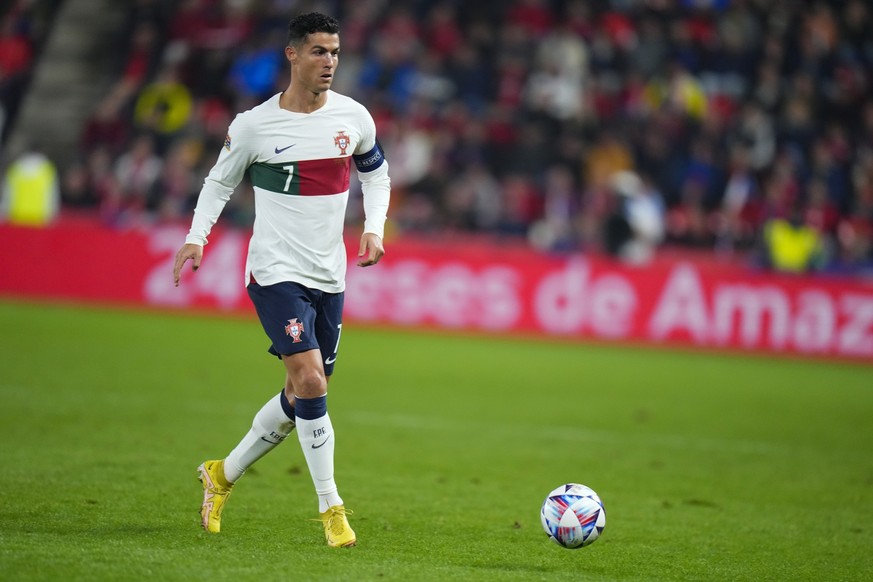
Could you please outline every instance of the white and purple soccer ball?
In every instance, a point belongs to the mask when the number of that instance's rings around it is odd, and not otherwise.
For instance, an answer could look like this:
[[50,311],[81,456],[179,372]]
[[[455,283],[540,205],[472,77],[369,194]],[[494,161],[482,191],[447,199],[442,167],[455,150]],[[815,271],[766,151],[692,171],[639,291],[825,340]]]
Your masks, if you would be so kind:
[[544,500],[541,510],[541,519],[544,530],[551,540],[564,548],[575,549],[590,545],[599,538],[605,528],[606,516],[603,504],[596,492],[585,485],[570,483],[554,489]]

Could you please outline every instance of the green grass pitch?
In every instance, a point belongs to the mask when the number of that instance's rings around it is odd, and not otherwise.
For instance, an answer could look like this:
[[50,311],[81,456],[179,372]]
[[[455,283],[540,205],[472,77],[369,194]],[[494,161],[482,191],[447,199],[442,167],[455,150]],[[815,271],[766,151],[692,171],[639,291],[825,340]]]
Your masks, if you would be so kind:
[[[246,431],[257,408],[282,386],[282,365],[266,353],[267,341],[255,318],[225,318],[5,301],[0,302],[0,572],[2,580],[749,580],[869,580],[873,567],[873,369],[868,365],[630,347],[346,327],[328,404],[337,434],[337,480],[359,538],[358,547],[335,551],[323,543],[312,485],[296,440],[292,437],[241,479],[225,511],[221,535],[208,535],[197,526],[201,490],[194,469],[203,459],[223,457]],[[587,549],[565,550],[548,541],[539,524],[539,505],[551,488],[575,480],[598,491],[608,513],[603,537]]]

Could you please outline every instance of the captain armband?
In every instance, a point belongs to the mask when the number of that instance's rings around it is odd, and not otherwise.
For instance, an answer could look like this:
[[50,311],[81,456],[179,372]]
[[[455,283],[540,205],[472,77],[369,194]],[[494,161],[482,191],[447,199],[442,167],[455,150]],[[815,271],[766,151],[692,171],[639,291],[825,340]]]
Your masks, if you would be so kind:
[[384,153],[381,147],[377,141],[369,152],[362,154],[357,154],[352,156],[359,172],[370,172],[380,167],[385,161]]

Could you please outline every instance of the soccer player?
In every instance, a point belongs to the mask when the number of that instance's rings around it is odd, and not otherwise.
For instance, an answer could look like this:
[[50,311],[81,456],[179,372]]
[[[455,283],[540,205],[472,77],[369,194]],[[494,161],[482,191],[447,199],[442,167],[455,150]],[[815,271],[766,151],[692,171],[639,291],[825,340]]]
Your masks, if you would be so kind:
[[357,543],[334,479],[334,431],[327,409],[327,385],[337,359],[341,332],[346,263],[343,230],[353,160],[363,188],[365,219],[356,265],[363,267],[377,264],[384,254],[382,239],[390,192],[388,165],[376,139],[374,119],[361,104],[330,89],[337,67],[340,48],[338,21],[321,13],[309,13],[291,19],[285,55],[291,67],[291,80],[286,90],[234,118],[223,147],[201,190],[189,234],[175,258],[174,281],[178,287],[181,271],[189,259],[194,271],[200,266],[208,234],[247,170],[255,192],[255,219],[247,257],[244,282],[271,345],[269,351],[283,361],[286,373],[284,389],[256,413],[250,430],[224,459],[206,461],[197,469],[205,493],[201,509],[202,527],[210,532],[219,532],[222,511],[236,482],[251,465],[282,442],[295,428],[316,490],[327,543],[332,547],[349,547]]

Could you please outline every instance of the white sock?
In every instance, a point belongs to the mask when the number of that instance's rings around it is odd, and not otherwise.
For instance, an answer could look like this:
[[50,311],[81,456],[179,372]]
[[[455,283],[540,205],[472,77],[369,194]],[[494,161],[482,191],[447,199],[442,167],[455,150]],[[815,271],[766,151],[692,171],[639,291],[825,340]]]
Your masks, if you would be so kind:
[[298,436],[313,482],[319,501],[319,512],[323,513],[330,507],[344,504],[337,491],[337,487],[334,478],[334,433],[330,419],[325,406],[323,415],[313,419],[306,419],[299,416],[303,408],[304,414],[308,403],[301,406],[302,399],[298,398],[296,409],[297,413],[296,422],[298,429]]
[[239,479],[248,468],[278,445],[294,430],[295,424],[294,420],[290,419],[285,412],[281,400],[284,395],[280,393],[265,404],[255,416],[251,428],[236,447],[227,456],[224,463],[225,478],[231,483]]

